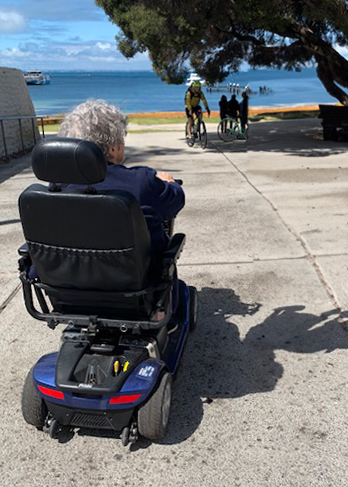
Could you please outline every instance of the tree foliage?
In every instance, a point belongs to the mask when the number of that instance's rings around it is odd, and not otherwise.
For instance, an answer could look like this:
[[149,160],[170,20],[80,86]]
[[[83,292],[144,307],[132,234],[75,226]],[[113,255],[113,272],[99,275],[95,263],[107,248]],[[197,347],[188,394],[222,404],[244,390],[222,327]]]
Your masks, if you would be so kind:
[[97,5],[103,8],[110,20],[120,28],[121,32],[116,38],[119,50],[128,58],[132,57],[138,52],[148,51],[155,71],[166,81],[172,83],[179,83],[186,77],[188,63],[210,82],[221,81],[231,72],[237,71],[243,61],[247,61],[251,67],[262,67],[283,68],[287,70],[299,70],[310,63],[317,65],[317,75],[329,93],[344,104],[348,105],[348,96],[344,90],[348,85],[348,62],[339,52],[339,47],[347,46],[348,32],[348,1],[338,0],[182,0],[95,0]]

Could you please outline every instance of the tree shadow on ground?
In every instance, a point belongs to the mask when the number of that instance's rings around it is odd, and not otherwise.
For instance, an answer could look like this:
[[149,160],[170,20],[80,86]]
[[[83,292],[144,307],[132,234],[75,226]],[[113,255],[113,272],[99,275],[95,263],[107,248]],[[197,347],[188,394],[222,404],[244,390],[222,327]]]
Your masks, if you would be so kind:
[[7,162],[0,163],[0,184],[14,176],[27,169],[27,172],[31,171],[31,158],[30,154],[26,154],[26,155],[17,159],[11,159]]
[[[230,289],[203,288],[199,293],[199,309],[197,329],[189,334],[184,353],[175,382],[170,421],[166,437],[159,443],[168,445],[177,444],[187,440],[198,428],[203,418],[205,408],[219,399],[233,399],[252,394],[272,392],[283,375],[284,366],[275,360],[275,351],[280,350],[302,354],[310,354],[322,351],[329,353],[337,349],[348,349],[348,341],[335,309],[318,315],[304,312],[306,306],[298,305],[277,308],[263,321],[250,329],[242,339],[238,326],[234,321],[240,317],[252,316],[258,312],[261,306],[259,303],[245,303]],[[80,436],[95,436],[99,438],[114,439],[120,438],[118,432],[80,428],[76,433]],[[130,447],[131,451],[147,448],[151,445],[151,441],[142,438]],[[59,443],[68,443],[75,434],[70,432],[60,436]]]
[[[151,167],[152,163],[156,162],[158,165],[158,158],[155,162],[152,158],[163,157],[163,165],[165,165],[167,158],[170,159],[170,172],[176,172],[173,168],[173,162],[175,162],[174,158],[178,156],[183,156],[185,157],[184,161],[189,160],[192,156],[196,157],[204,154],[208,152],[216,152],[216,148],[212,145],[205,150],[198,146],[192,148],[188,147],[184,138],[179,136],[179,140],[183,144],[179,147],[171,147],[150,145],[140,148],[134,145],[130,145],[126,147],[126,155],[125,164],[147,165]],[[178,137],[177,139],[178,134],[176,132],[174,135],[177,143]]]
[[242,152],[280,152],[284,155],[288,156],[307,157],[324,157],[341,154],[348,152],[348,143],[343,141],[323,141],[322,128],[319,120],[309,120],[293,120],[276,122],[258,123],[250,124],[249,133],[249,137],[247,141],[239,140],[225,143],[219,139],[217,133],[209,132],[209,141],[212,146],[225,153]]
[[[231,289],[203,288],[199,295],[200,308],[197,329],[189,336],[183,360],[174,387],[174,393],[169,430],[162,444],[177,444],[189,438],[199,426],[203,418],[204,408],[218,399],[225,398],[233,399],[256,393],[270,392],[275,389],[277,383],[283,376],[283,365],[275,360],[275,350],[284,350],[300,354],[315,353],[321,351],[331,352],[336,349],[348,349],[348,341],[338,320],[337,309],[318,315],[304,312],[306,306],[289,306],[276,308],[266,320],[251,328],[243,339],[235,322],[235,317],[255,314],[261,305],[243,303]],[[148,446],[146,441],[142,447]]]

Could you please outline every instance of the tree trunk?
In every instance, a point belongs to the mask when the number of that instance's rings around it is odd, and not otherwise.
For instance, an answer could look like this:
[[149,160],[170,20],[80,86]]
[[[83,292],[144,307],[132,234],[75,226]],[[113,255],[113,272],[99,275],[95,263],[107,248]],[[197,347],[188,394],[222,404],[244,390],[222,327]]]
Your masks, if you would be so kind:
[[334,77],[329,65],[326,60],[319,58],[317,60],[318,64],[317,69],[317,73],[318,77],[326,89],[328,93],[334,97],[344,105],[348,106],[348,96],[335,82]]
[[333,48],[332,45],[324,40],[307,26],[298,24],[293,20],[291,23],[291,28],[293,32],[290,36],[299,39],[302,43],[304,48],[308,49],[312,54],[318,63],[317,70],[318,77],[324,86],[328,93],[334,97],[344,105],[348,105],[348,96],[343,89],[339,87],[337,83],[344,87],[348,87],[348,61]]

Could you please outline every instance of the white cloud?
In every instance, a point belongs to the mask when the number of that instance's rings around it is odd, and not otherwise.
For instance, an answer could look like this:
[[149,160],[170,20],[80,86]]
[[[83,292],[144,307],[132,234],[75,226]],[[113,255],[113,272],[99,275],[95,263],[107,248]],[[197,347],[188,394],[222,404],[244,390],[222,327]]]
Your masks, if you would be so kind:
[[[152,68],[147,54],[143,53],[130,60],[126,60],[117,50],[115,44],[95,40],[86,42],[70,42],[66,43],[58,42],[41,43],[29,42],[20,43],[18,47],[8,48],[4,50],[0,50],[0,65],[4,66],[15,67],[22,69],[35,69],[39,66],[41,70],[62,69],[87,69],[91,70],[106,69],[143,69],[148,70]],[[51,53],[47,58],[47,52]]]
[[112,44],[108,43],[97,42],[96,45],[99,49],[103,50],[107,50],[111,49],[111,45]]
[[26,26],[25,18],[20,14],[16,12],[12,11],[0,11],[0,34],[7,33],[12,33],[19,32],[24,30]]
[[27,57],[27,54],[28,53],[24,52],[18,48],[10,48],[0,52],[0,55],[4,58],[11,59],[16,60],[14,59],[22,58],[22,59]]

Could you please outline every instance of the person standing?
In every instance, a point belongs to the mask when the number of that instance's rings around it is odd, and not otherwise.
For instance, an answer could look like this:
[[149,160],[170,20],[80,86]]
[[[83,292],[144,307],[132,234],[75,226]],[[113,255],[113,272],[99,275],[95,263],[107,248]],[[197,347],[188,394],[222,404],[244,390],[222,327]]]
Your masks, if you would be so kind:
[[220,115],[220,119],[222,120],[228,116],[228,104],[227,97],[224,95],[222,95],[220,101],[219,100]]
[[242,92],[242,100],[239,105],[240,105],[240,117],[242,130],[244,131],[248,123],[248,100],[249,98],[246,92]]
[[240,106],[236,98],[236,96],[234,93],[228,103],[227,111],[230,117],[237,119],[238,116],[240,111]]

